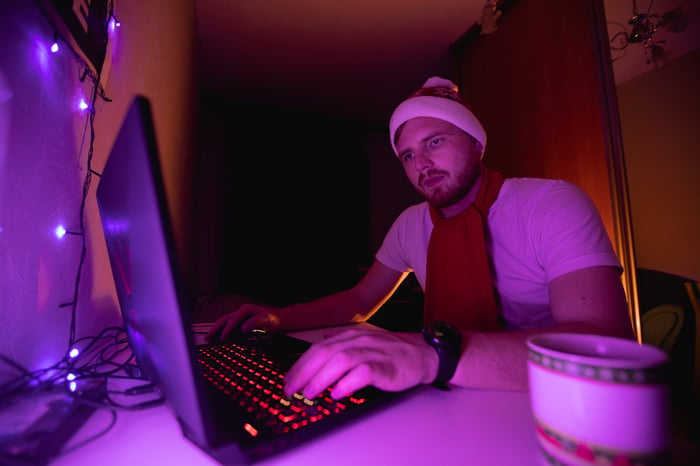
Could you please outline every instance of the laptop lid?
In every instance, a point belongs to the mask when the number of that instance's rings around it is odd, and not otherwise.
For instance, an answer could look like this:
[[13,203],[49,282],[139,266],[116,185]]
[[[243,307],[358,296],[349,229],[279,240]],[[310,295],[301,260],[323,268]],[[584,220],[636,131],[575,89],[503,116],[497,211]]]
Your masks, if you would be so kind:
[[[208,450],[222,442],[212,420],[205,388],[192,359],[194,343],[191,331],[191,301],[182,278],[175,249],[170,217],[166,200],[150,105],[146,98],[137,95],[128,109],[100,179],[96,194],[111,267],[123,319],[131,346],[140,368],[161,391],[166,403],[176,416],[186,437]],[[228,457],[237,457],[238,451],[226,451]],[[228,445],[226,450],[237,449],[237,445]]]

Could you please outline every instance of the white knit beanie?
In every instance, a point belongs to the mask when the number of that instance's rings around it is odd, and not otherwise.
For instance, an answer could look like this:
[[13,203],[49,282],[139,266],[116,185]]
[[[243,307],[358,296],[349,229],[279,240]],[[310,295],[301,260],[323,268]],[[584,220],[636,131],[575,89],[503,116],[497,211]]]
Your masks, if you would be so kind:
[[439,77],[431,77],[424,83],[422,87],[412,94],[395,109],[391,117],[389,126],[391,147],[398,156],[395,144],[395,135],[398,128],[408,120],[418,117],[432,117],[446,121],[458,127],[479,141],[485,150],[486,142],[486,133],[483,127],[459,93],[458,86],[449,80]]

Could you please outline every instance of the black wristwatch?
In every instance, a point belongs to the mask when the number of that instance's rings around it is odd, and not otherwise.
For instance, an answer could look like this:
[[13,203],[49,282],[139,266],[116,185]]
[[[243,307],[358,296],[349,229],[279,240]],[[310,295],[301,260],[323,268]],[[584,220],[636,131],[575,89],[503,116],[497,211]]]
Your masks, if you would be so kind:
[[462,335],[459,331],[447,323],[439,321],[434,321],[425,326],[422,330],[426,343],[435,349],[439,358],[439,368],[436,378],[432,384],[438,388],[445,390],[449,390],[447,383],[453,376],[456,370],[461,354]]

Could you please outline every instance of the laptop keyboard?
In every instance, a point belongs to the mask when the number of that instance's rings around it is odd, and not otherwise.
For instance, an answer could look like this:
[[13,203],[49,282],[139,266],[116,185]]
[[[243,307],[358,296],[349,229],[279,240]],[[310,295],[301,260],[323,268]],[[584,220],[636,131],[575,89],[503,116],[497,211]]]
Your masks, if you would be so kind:
[[242,346],[232,342],[199,347],[198,359],[203,371],[203,376],[240,407],[242,411],[250,414],[243,428],[254,438],[266,431],[278,434],[294,431],[333,415],[366,403],[366,397],[352,395],[337,401],[330,397],[331,387],[314,399],[308,399],[297,393],[290,399],[286,398],[283,392],[285,368],[277,364],[260,351]]

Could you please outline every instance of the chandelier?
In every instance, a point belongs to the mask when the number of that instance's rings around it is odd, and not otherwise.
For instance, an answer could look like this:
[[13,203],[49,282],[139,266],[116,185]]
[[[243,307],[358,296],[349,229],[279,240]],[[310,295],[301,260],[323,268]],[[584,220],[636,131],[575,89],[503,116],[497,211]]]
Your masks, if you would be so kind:
[[613,62],[623,57],[626,53],[629,46],[635,44],[641,44],[644,48],[648,64],[652,64],[656,67],[661,67],[668,61],[670,53],[663,45],[667,42],[658,38],[655,34],[662,28],[667,32],[678,33],[683,32],[690,22],[688,15],[684,12],[683,7],[679,6],[660,15],[651,11],[655,0],[651,0],[645,13],[639,13],[637,1],[633,0],[633,11],[628,23],[631,27],[629,33],[627,27],[619,23],[610,23],[621,27],[622,31],[614,34],[610,40],[611,50],[618,53]]

